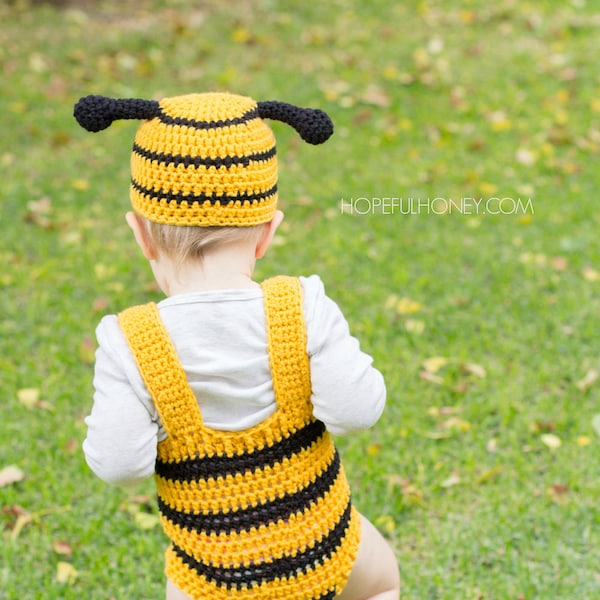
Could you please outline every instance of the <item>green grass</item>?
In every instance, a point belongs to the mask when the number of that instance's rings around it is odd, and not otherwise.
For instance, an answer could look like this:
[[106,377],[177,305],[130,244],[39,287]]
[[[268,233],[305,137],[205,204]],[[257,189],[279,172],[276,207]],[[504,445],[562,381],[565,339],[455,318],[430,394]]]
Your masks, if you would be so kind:
[[[119,123],[97,136],[80,130],[71,116],[73,102],[88,93],[146,98],[217,89],[324,108],[335,120],[336,134],[324,147],[306,147],[286,126],[274,124],[279,149],[281,202],[287,217],[273,252],[259,265],[257,276],[319,273],[388,383],[388,407],[373,430],[339,441],[358,507],[379,526],[395,546],[402,574],[404,599],[591,599],[600,597],[599,434],[591,422],[599,412],[600,382],[580,385],[585,375],[599,369],[600,260],[599,227],[600,79],[596,70],[600,8],[597,2],[377,1],[216,3],[148,0],[61,10],[17,1],[0,6],[0,122],[2,314],[0,321],[0,469],[13,464],[24,472],[24,480],[0,488],[0,599],[161,598],[163,533],[140,515],[155,514],[152,502],[152,481],[134,490],[113,489],[94,479],[79,451],[92,396],[94,329],[102,314],[159,297],[122,218],[128,207],[128,159],[135,123]],[[339,200],[363,197],[486,198],[531,198],[535,214],[342,214]],[[20,390],[37,388],[40,401],[30,409],[19,400]],[[64,583],[57,576],[60,562],[71,564],[76,573]]]

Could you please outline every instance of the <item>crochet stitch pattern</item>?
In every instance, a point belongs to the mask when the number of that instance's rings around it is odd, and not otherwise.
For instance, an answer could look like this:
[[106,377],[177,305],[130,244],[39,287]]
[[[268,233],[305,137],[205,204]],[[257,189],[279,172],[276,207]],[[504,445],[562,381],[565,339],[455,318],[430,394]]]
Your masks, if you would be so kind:
[[322,144],[333,134],[333,124],[327,114],[318,109],[303,108],[277,101],[257,102],[251,98],[227,93],[205,93],[178,96],[156,101],[137,99],[115,99],[94,95],[81,98],[74,108],[74,117],[87,131],[96,132],[106,128],[116,119],[145,119],[136,132],[131,159],[131,175],[130,196],[134,211],[154,222],[175,225],[218,226],[251,226],[266,222],[273,218],[277,202],[277,163],[275,137],[263,118],[280,120],[294,127],[305,141],[312,144]]
[[193,599],[253,599],[318,600],[333,599],[344,588],[358,551],[360,536],[360,517],[352,505],[348,483],[336,449],[326,427],[312,415],[310,375],[299,279],[280,276],[262,282],[272,380],[278,410],[260,424],[241,432],[218,431],[204,427],[198,404],[154,303],[131,308],[119,314],[119,320],[146,385],[152,395],[168,437],[159,443],[155,474],[161,523],[171,543],[166,553],[166,571],[169,578]]

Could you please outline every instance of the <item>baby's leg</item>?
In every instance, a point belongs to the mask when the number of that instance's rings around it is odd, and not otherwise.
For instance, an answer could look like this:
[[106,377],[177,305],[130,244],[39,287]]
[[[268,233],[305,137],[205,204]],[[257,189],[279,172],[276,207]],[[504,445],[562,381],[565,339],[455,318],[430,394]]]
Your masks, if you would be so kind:
[[342,593],[337,596],[336,600],[398,600],[400,596],[400,578],[398,566],[393,550],[379,532],[366,518],[361,515],[362,521],[362,535],[358,555],[347,583]]
[[169,579],[167,579],[166,594],[166,600],[191,600],[189,596],[182,591]]

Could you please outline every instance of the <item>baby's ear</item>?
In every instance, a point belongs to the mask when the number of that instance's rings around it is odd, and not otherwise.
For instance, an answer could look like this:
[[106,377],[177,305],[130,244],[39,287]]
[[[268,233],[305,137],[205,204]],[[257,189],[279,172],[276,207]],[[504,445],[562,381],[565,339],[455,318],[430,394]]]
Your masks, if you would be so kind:
[[110,126],[115,119],[140,119],[144,120],[156,117],[160,112],[160,107],[157,101],[138,99],[115,99],[97,95],[89,95],[80,99],[74,107],[74,115],[79,124],[85,129],[91,132],[98,132]]
[[140,216],[131,211],[126,214],[126,220],[134,235],[136,242],[142,251],[145,258],[150,261],[158,259],[158,254],[153,243],[148,234],[145,224]]
[[260,259],[265,255],[272,242],[276,232],[284,217],[283,211],[276,210],[273,219],[262,226],[264,228],[258,241],[255,253],[255,258]]
[[334,128],[331,118],[323,111],[319,109],[303,108],[282,102],[274,101],[259,101],[257,104],[260,117],[278,120],[286,123],[294,128],[300,135],[303,140],[312,144],[320,144],[325,142],[333,133]]

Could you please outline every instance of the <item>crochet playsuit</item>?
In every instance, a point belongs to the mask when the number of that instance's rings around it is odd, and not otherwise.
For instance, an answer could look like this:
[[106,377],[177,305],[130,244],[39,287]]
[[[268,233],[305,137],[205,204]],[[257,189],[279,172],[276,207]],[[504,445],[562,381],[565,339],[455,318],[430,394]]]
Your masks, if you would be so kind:
[[155,478],[162,525],[171,542],[166,554],[166,575],[192,599],[331,599],[343,591],[358,551],[361,519],[351,503],[350,491],[337,451],[325,426],[312,415],[310,376],[300,282],[295,278],[279,276],[262,283],[272,381],[277,411],[258,425],[240,432],[220,431],[204,427],[199,405],[187,382],[185,374],[154,303],[131,308],[119,314],[119,322],[168,435],[158,446]]

